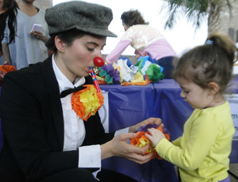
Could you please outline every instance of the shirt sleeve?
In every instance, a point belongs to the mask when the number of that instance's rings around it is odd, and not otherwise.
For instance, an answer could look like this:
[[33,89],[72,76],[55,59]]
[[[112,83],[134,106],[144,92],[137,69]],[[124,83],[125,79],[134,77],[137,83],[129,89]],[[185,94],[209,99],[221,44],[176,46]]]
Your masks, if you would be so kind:
[[208,115],[202,115],[204,116],[199,116],[193,123],[191,128],[189,128],[189,136],[186,137],[186,144],[184,148],[179,147],[181,146],[176,146],[167,140],[163,139],[157,144],[156,149],[157,153],[163,158],[176,165],[184,169],[189,170],[193,170],[199,167],[202,162],[203,162],[209,151],[212,145],[213,145],[218,134],[219,128],[218,124],[214,123],[214,119],[212,116]]
[[181,147],[181,137],[178,138],[172,142],[175,146],[177,146]]
[[110,64],[112,64],[116,61],[118,60],[118,59],[121,55],[124,50],[130,45],[131,41],[129,40],[120,40],[120,41],[113,50],[106,58],[106,62]]
[[[81,168],[101,168],[101,150],[100,145],[90,145],[92,146],[87,146],[79,147],[79,156],[78,167]],[[116,131],[115,136],[121,133],[128,133],[129,129],[129,128],[130,127],[126,128]]]
[[79,156],[78,167],[81,168],[101,168],[101,150],[100,145],[90,145],[92,146],[87,146],[79,147]]

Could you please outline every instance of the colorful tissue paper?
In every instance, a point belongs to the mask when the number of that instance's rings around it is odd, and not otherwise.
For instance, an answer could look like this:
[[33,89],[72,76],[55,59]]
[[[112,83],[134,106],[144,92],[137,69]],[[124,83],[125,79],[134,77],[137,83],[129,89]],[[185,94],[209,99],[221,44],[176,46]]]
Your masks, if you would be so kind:
[[134,66],[136,66],[138,67],[138,71],[142,73],[144,75],[148,75],[148,76],[152,83],[157,82],[155,81],[159,81],[163,79],[164,79],[163,68],[164,67],[159,66],[156,60],[150,58],[152,57],[148,56],[143,56],[145,57],[141,57],[138,59],[138,63]]
[[152,143],[145,135],[145,133],[149,134],[148,129],[151,128],[155,128],[161,131],[165,136],[167,140],[170,140],[170,135],[169,131],[165,128],[162,128],[162,127],[155,124],[147,124],[149,125],[141,126],[137,131],[137,137],[130,139],[130,143],[135,146],[142,147],[147,146],[145,145],[150,145],[149,149],[147,150],[145,154],[147,154],[153,152],[154,152],[154,156],[153,154],[152,158],[162,159],[157,153],[154,149],[155,145],[154,147]]
[[14,66],[15,65],[11,65],[8,63],[3,64],[5,65],[0,65],[0,87],[2,85],[2,81],[4,77],[5,74],[9,72],[17,70]]
[[78,92],[73,93],[71,100],[71,102],[72,108],[79,117],[85,121],[87,121],[90,116],[95,115],[98,110],[100,109],[103,104],[104,100],[104,98],[101,91],[99,92],[98,93],[94,85],[83,85],[87,88],[78,91]]
[[1,65],[0,66],[0,71],[4,74],[8,73],[9,72],[17,70],[14,65],[12,65],[5,63],[7,64]]
[[133,65],[129,59],[129,58],[125,57],[121,57],[113,64],[114,65],[105,63],[105,65],[100,68],[97,68],[97,73],[95,70],[97,80],[99,84],[121,84],[122,86],[137,85],[146,85],[152,82],[153,83],[161,80],[164,79],[163,69],[160,65],[159,66],[157,61],[151,58],[151,57],[147,55],[139,58],[137,64]]
[[106,64],[102,66],[103,67],[98,68],[98,72],[97,77],[99,84],[120,84],[123,80],[123,78],[118,68],[110,64]]

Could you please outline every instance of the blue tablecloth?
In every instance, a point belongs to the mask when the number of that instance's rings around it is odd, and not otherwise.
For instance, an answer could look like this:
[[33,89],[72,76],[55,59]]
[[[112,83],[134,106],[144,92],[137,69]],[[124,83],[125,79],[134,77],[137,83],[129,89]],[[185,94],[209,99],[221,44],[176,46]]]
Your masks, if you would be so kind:
[[150,117],[153,113],[153,101],[155,98],[153,84],[148,84],[150,85],[142,86],[132,86],[110,85],[100,85],[100,89],[107,91],[108,91],[109,103],[109,119],[110,123],[109,128],[110,131],[114,131],[130,126]]
[[[109,103],[109,131],[115,131],[135,124],[148,118],[152,116],[158,116],[154,114],[154,108],[155,92],[153,84],[149,84],[145,86],[132,86],[110,85],[99,85],[102,90],[108,91]],[[102,167],[120,172],[132,177],[137,180],[141,182],[176,182],[177,180],[174,168],[174,166],[168,162],[164,160],[152,160],[146,164],[140,165],[125,159],[116,157],[114,157],[107,159],[103,160]]]

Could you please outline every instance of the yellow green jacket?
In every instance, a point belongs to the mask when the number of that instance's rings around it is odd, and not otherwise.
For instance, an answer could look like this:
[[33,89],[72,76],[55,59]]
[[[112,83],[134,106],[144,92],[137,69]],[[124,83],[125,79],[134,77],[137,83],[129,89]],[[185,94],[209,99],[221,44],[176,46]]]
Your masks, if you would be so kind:
[[210,108],[202,109],[195,109],[191,116],[189,117],[184,126],[184,131],[183,135],[171,143],[167,139],[163,139],[157,144],[156,149],[157,152],[161,157],[179,167],[182,182],[216,182],[225,179],[228,175],[227,171],[229,168],[229,157],[231,150],[232,142],[232,138],[235,131],[229,105],[227,101],[224,104]]

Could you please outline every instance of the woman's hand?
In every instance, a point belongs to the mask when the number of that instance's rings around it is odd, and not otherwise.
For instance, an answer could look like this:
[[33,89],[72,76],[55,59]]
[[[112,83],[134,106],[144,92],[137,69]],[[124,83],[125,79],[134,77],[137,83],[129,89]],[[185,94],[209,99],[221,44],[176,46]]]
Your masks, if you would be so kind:
[[153,152],[149,154],[144,155],[147,150],[149,149],[149,145],[146,146],[142,148],[131,145],[126,142],[128,141],[126,140],[137,137],[135,133],[124,133],[116,136],[110,141],[102,145],[101,146],[101,154],[102,159],[108,158],[114,156],[122,157],[137,163],[140,164],[146,163],[146,162],[150,161],[153,155]]
[[41,33],[43,32],[37,31],[31,31],[30,34],[31,35],[37,38],[37,39],[42,41],[46,43],[48,40],[48,38]]
[[145,134],[147,138],[149,138],[152,143],[154,147],[156,147],[160,140],[164,138],[165,138],[164,134],[160,131],[154,128],[152,128],[148,129],[148,130],[151,135],[147,134],[147,133]]
[[135,133],[139,128],[139,127],[149,124],[153,124],[162,125],[163,128],[162,120],[160,118],[156,118],[150,117],[152,118],[149,118],[137,124],[132,126],[129,128],[129,132]]

